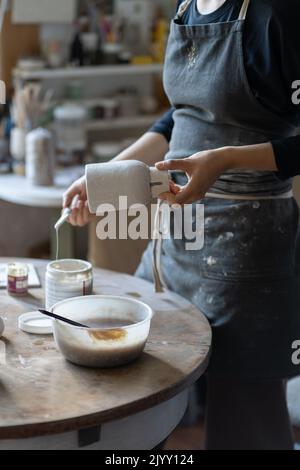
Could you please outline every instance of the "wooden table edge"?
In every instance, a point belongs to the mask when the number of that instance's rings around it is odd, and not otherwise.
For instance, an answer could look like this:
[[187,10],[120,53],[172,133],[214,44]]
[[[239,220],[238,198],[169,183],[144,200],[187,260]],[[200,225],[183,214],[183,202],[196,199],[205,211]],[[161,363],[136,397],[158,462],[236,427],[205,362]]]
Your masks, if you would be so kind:
[[78,417],[70,418],[63,420],[58,420],[42,423],[23,424],[17,425],[0,428],[0,440],[4,440],[28,438],[41,437],[49,435],[53,435],[77,431],[81,429],[97,426],[120,419],[129,417],[133,415],[165,402],[173,398],[191,386],[203,375],[207,368],[209,361],[211,350],[211,345],[210,343],[205,360],[189,375],[169,388],[157,393],[125,405],[122,405],[111,410],[107,410]]

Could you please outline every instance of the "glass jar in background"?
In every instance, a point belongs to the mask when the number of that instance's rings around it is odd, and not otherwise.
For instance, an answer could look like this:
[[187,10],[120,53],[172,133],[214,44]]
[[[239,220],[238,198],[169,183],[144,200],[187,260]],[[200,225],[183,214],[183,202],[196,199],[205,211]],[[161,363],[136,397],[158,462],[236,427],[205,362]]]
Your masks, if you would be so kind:
[[66,100],[74,101],[79,100],[83,98],[84,90],[83,82],[80,80],[71,80],[66,84],[65,88],[64,93]]
[[66,104],[56,108],[54,111],[55,127],[55,131],[57,143],[57,148],[62,154],[58,156],[60,163],[71,164],[79,163],[75,157],[79,154],[79,159],[86,149],[87,145],[86,123],[88,115],[88,113],[85,107],[78,104]]
[[133,117],[138,115],[139,113],[139,98],[137,89],[133,88],[125,88],[120,90],[117,96],[121,116],[126,117]]

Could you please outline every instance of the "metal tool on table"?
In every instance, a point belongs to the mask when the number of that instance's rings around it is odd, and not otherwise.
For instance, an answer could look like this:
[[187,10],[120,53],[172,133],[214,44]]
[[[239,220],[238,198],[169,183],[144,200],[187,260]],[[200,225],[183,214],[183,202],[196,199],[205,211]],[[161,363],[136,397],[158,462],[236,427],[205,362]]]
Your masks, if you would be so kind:
[[42,313],[42,314],[60,321],[64,322],[73,326],[84,328],[90,328],[89,326],[79,323],[68,318],[66,318],[43,309],[39,309],[39,312]]

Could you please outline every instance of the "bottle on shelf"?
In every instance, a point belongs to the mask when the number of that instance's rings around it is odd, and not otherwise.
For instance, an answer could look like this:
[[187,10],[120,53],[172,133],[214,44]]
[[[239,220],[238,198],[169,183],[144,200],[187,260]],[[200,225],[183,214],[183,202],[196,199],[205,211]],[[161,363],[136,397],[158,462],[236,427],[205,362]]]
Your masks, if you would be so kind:
[[73,66],[83,66],[84,64],[84,50],[80,32],[79,28],[77,27],[70,49],[70,61]]

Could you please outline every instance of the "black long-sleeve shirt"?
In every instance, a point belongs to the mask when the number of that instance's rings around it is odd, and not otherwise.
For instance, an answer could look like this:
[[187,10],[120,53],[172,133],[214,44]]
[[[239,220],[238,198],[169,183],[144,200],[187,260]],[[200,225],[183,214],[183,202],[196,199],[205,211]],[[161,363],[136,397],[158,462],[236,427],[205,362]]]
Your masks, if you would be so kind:
[[[266,108],[279,115],[296,128],[300,127],[300,91],[298,94],[295,81],[299,81],[298,89],[300,89],[300,0],[251,0],[245,22],[244,43],[244,58],[248,79],[253,92],[256,97]],[[278,168],[278,176],[283,179],[300,174],[300,136],[285,138],[272,142]],[[193,25],[237,20],[243,0],[228,0],[216,11],[207,15],[200,14],[197,8],[197,1],[194,0],[181,19],[182,24]],[[164,135],[170,141],[174,124],[172,116],[175,109],[171,108],[150,130]],[[182,0],[178,0],[178,7]]]

